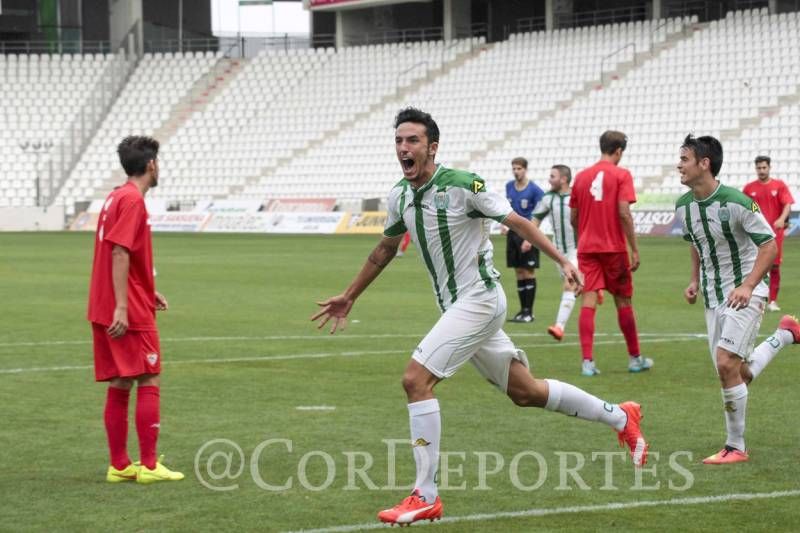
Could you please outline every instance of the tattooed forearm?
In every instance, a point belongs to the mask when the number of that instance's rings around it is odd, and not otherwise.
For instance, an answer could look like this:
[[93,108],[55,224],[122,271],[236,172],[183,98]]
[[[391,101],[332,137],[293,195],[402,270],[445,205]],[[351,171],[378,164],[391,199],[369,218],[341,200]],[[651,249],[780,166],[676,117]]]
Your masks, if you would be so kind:
[[382,241],[376,247],[370,254],[368,257],[369,262],[382,269],[388,265],[397,253],[397,245],[393,246],[387,243]]

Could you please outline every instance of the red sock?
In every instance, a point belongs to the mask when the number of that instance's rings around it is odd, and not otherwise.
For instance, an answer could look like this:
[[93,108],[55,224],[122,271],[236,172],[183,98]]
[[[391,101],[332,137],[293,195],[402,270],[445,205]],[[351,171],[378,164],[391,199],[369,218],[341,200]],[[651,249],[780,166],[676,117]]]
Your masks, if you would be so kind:
[[780,286],[780,265],[773,265],[770,272],[769,297],[769,302],[777,301],[778,293]]
[[629,355],[634,356],[640,355],[640,350],[635,318],[632,306],[627,306],[618,309],[618,324],[625,338]]
[[107,391],[107,397],[104,414],[104,419],[110,454],[111,465],[118,470],[122,470],[132,463],[127,452],[128,416],[129,390],[113,387],[109,387]]
[[136,423],[140,449],[140,459],[142,464],[150,469],[154,469],[156,465],[156,448],[160,425],[160,394],[159,387],[153,386],[139,386],[137,390]]
[[595,308],[587,307],[582,307],[579,318],[579,336],[582,354],[584,360],[589,360],[593,359],[593,339],[595,327],[595,316],[596,312]]

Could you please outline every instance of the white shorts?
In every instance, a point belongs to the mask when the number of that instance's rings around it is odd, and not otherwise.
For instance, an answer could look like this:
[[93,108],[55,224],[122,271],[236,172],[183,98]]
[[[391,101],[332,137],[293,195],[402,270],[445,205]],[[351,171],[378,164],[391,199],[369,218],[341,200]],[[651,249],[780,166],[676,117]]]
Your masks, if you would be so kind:
[[716,367],[716,356],[717,348],[721,348],[737,355],[746,361],[753,349],[763,316],[767,299],[763,297],[752,296],[748,307],[737,311],[723,303],[712,309],[705,309],[705,315],[707,326],[709,347],[712,360]]
[[505,293],[497,282],[494,289],[490,289],[480,286],[456,301],[441,317],[415,350],[412,357],[438,378],[449,378],[469,360],[481,375],[505,393],[507,389],[510,365],[513,358],[530,367],[525,353],[517,349],[506,333],[500,329],[506,318],[507,305]]
[[[572,263],[575,268],[578,269],[577,250],[572,250],[567,256],[568,260]],[[557,268],[561,279],[564,280],[564,273],[562,268],[560,264],[556,263]]]

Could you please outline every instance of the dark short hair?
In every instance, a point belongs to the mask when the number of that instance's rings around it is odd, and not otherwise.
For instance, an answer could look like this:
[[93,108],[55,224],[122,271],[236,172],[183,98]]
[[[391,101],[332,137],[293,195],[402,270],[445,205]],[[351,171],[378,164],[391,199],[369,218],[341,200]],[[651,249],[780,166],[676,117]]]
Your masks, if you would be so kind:
[[517,165],[527,169],[528,165],[528,160],[523,157],[515,157],[511,162],[512,166]]
[[553,165],[551,168],[557,170],[562,177],[566,177],[568,185],[571,182],[572,176],[570,167],[562,164]]
[[394,127],[397,128],[401,124],[408,122],[416,123],[424,125],[426,130],[426,135],[430,143],[438,142],[440,133],[438,126],[430,114],[413,107],[408,107],[399,111],[395,118],[395,123]]
[[139,176],[145,173],[147,168],[147,164],[152,160],[157,159],[159,148],[159,142],[153,138],[146,136],[128,136],[118,145],[117,152],[122,166],[128,176]]
[[754,162],[757,166],[760,163],[765,163],[769,166],[771,166],[771,158],[768,156],[764,155],[760,155],[755,158]]
[[623,132],[612,130],[606,130],[600,137],[599,142],[601,151],[603,154],[612,155],[617,149],[621,149],[624,153],[627,145],[627,137]]
[[686,137],[681,148],[691,150],[694,154],[698,162],[707,157],[710,161],[710,171],[715,178],[719,173],[723,162],[723,149],[719,140],[711,136],[695,137],[689,133]]

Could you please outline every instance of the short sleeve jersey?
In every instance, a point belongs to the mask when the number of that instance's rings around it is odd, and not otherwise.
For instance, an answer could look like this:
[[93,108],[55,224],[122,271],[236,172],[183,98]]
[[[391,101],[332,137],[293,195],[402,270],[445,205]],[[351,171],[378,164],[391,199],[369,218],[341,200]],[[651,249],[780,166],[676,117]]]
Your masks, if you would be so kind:
[[782,180],[772,179],[765,184],[758,180],[748,183],[744,188],[744,194],[757,203],[762,213],[768,222],[774,227],[774,223],[780,216],[785,206],[793,204],[794,200],[788,187]]
[[569,205],[571,193],[559,193],[548,191],[533,212],[533,217],[540,221],[549,216],[553,230],[554,238],[554,242],[559,251],[568,256],[574,253],[577,248],[577,240],[570,221],[570,210]]
[[[702,200],[696,200],[691,191],[683,195],[676,203],[676,219],[681,221],[684,239],[693,244],[700,258],[701,290],[707,308],[714,308],[724,303],[732,290],[740,285],[751,272],[755,264],[759,246],[773,239],[774,233],[755,202],[737,189],[720,184],[712,195]],[[754,288],[753,295],[767,297],[769,292],[767,281],[763,280]]]
[[534,210],[544,196],[544,191],[537,185],[533,182],[529,181],[525,188],[520,191],[515,186],[515,180],[510,180],[506,185],[506,197],[510,203],[513,210],[522,217],[530,220]]
[[155,290],[153,268],[151,231],[143,196],[131,181],[109,193],[98,219],[88,307],[88,321],[107,326],[112,323],[116,302],[113,285],[112,270],[112,251],[115,244],[128,250],[130,261],[127,287],[128,295],[128,313],[129,329],[135,331],[155,330]]
[[600,161],[593,166],[583,170],[576,175],[569,204],[569,208],[578,210],[578,253],[626,252],[626,240],[619,217],[618,204],[621,200],[635,204],[636,198],[632,177],[629,171],[606,161]]
[[426,266],[439,307],[444,311],[478,283],[493,288],[499,275],[493,264],[493,249],[490,236],[491,219],[501,223],[513,211],[506,198],[488,190],[483,179],[472,173],[439,165],[431,179],[416,191],[404,178],[389,193],[387,219],[383,235],[392,237],[401,235],[408,230]]

